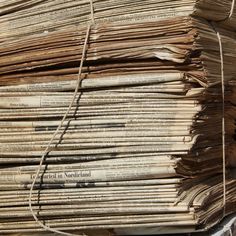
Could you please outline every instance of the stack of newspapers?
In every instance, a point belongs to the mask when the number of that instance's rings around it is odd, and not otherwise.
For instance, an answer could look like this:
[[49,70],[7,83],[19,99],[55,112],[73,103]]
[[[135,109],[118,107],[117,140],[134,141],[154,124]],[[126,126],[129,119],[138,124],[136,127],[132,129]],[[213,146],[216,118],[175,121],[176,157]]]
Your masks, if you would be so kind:
[[[236,212],[236,145],[235,141],[236,117],[236,32],[236,16],[231,1],[191,0],[166,1],[159,0],[133,1],[95,0],[93,4],[95,23],[91,27],[79,91],[66,119],[50,146],[33,189],[31,198],[33,210],[41,223],[48,227],[62,231],[97,235],[101,229],[101,235],[116,234],[137,234],[152,229],[153,234],[187,233],[208,230],[228,215]],[[45,231],[32,216],[29,206],[30,189],[43,154],[69,106],[77,83],[78,74],[88,23],[91,18],[90,1],[52,0],[3,0],[0,4],[0,227],[0,235],[9,235],[13,233],[32,234]]]
[[73,26],[83,25],[91,20],[91,3],[93,4],[94,16],[96,23],[104,24],[110,22],[116,22],[117,27],[123,22],[142,22],[152,20],[156,21],[161,19],[192,15],[200,17],[218,22],[220,21],[222,25],[229,27],[236,30],[236,15],[235,11],[236,8],[234,0],[133,0],[119,0],[119,3],[115,0],[78,0],[80,1],[69,0],[1,0],[0,5],[0,26],[1,30],[0,41],[7,41],[10,39],[17,39],[26,37],[36,33],[51,32],[60,29],[64,29]]

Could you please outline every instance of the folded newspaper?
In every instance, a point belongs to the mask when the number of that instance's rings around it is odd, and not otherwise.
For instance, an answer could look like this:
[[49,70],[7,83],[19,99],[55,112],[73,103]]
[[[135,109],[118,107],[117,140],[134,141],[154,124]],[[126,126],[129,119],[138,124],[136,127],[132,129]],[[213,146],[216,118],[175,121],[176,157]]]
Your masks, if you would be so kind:
[[[110,10],[119,17],[128,17],[131,8],[139,19],[144,12],[151,14],[148,7],[136,0],[136,5],[124,0],[114,11],[115,1],[94,1],[97,12],[98,23],[91,28],[87,56],[83,68],[83,78],[79,92],[65,123],[57,135],[49,151],[34,188],[32,197],[33,209],[41,221],[47,226],[64,231],[76,230],[89,234],[94,230],[108,230],[112,232],[122,232],[131,230],[159,228],[159,234],[192,232],[207,230],[219,222],[225,216],[236,212],[236,178],[233,169],[235,165],[235,128],[236,106],[235,92],[236,34],[228,29],[202,19],[185,16],[191,14],[205,14],[213,10],[199,10],[212,1],[162,1],[144,1],[157,6],[157,12],[171,4],[176,12],[182,12],[184,16],[160,20],[154,19],[147,22],[104,22]],[[50,1],[1,1],[2,15],[0,25],[11,22],[15,29],[4,26],[7,30],[1,37],[10,38],[32,34],[32,29],[25,25],[35,23],[24,19],[29,14],[34,18],[40,9],[48,12],[55,8],[55,21],[45,21],[47,27],[53,26],[58,31],[28,36],[20,39],[0,43],[0,191],[0,234],[40,232],[44,230],[33,219],[28,207],[29,191],[43,152],[61,120],[72,98],[76,82],[86,29],[83,24],[74,26],[71,21],[81,20],[79,13],[67,20],[58,21],[57,10],[76,9],[83,4],[84,9],[89,10],[87,1],[56,1],[52,6]],[[226,18],[231,6],[230,1],[216,1],[213,17]],[[34,29],[37,31],[43,25],[44,17],[40,16]],[[221,56],[219,39],[216,32],[220,33],[223,51],[223,62]],[[222,150],[225,146],[226,154],[226,168],[224,168]],[[22,30],[18,31],[13,19],[21,24]],[[84,21],[88,20],[89,15],[82,9]],[[225,135],[222,131],[222,120],[223,116],[225,120]],[[222,81],[222,61],[224,66],[224,81]],[[222,82],[225,88],[225,96],[222,96]],[[183,5],[189,10],[183,11]],[[226,140],[222,144],[222,135]],[[126,16],[124,10],[128,6]]]

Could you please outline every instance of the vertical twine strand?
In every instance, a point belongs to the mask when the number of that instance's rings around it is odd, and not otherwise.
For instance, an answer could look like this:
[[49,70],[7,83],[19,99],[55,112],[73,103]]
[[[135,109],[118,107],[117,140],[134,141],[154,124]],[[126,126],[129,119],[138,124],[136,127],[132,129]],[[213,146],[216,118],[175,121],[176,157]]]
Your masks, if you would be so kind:
[[91,24],[95,24],[94,10],[94,7],[93,0],[90,0],[90,12],[91,20]]
[[62,127],[74,103],[76,99],[77,94],[81,86],[82,76],[81,78],[82,72],[83,62],[84,62],[86,54],[88,41],[91,27],[89,23],[87,30],[83,48],[81,62],[80,60],[80,64],[78,76],[76,87],[71,101],[68,108],[61,121],[48,144],[41,158],[36,174],[34,178],[30,189],[29,198],[29,209],[35,221],[43,228],[48,231],[49,231],[63,235],[74,236],[75,234],[66,233],[49,227],[44,225],[38,218],[34,212],[33,208],[32,207],[32,193],[36,182],[40,174],[41,169],[46,157],[55,138]]
[[223,170],[222,168],[223,174],[223,218],[226,214],[226,162],[225,143],[225,87],[224,68],[224,62],[223,47],[220,33],[214,25],[212,22],[212,25],[217,35],[218,40],[219,44],[219,48],[221,64],[221,81],[222,99],[222,162]]
[[[68,233],[55,229],[49,227],[43,224],[38,218],[33,209],[32,204],[32,195],[35,184],[40,174],[41,169],[47,155],[50,150],[51,147],[53,142],[58,134],[58,133],[63,126],[64,123],[76,99],[78,92],[81,87],[82,77],[81,78],[83,64],[85,60],[89,38],[91,28],[91,24],[88,24],[84,43],[83,48],[82,55],[79,68],[78,77],[75,90],[71,101],[64,115],[52,137],[47,145],[47,146],[43,153],[36,173],[31,186],[29,194],[29,209],[34,219],[39,226],[48,231],[59,234],[63,235],[72,236],[79,236],[79,235]],[[93,4],[92,0],[90,0],[90,3],[92,23],[94,24],[94,17]]]
[[230,13],[228,17],[230,19],[233,15],[234,13],[235,1],[236,0],[232,0],[231,8]]

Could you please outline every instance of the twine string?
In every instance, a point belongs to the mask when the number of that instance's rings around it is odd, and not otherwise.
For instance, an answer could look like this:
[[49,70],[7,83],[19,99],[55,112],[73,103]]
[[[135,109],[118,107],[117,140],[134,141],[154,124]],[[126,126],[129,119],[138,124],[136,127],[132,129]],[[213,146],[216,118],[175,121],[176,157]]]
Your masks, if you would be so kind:
[[213,28],[217,35],[217,38],[219,43],[219,47],[221,66],[221,81],[222,99],[222,159],[223,183],[223,218],[225,217],[226,213],[226,161],[225,134],[226,133],[225,130],[225,86],[224,67],[224,57],[222,41],[220,33],[215,26],[213,22],[212,24]]
[[76,99],[78,93],[81,88],[82,76],[82,70],[84,62],[86,58],[87,47],[89,39],[91,29],[91,25],[95,23],[94,16],[93,0],[88,0],[90,1],[91,21],[88,25],[85,38],[82,52],[82,56],[80,62],[79,70],[78,75],[76,86],[70,103],[61,121],[49,142],[46,147],[41,157],[40,164],[39,162],[38,168],[32,182],[31,187],[29,193],[29,198],[28,203],[30,212],[34,219],[37,224],[41,227],[47,231],[48,231],[62,235],[71,236],[81,236],[83,235],[74,234],[61,231],[50,227],[43,224],[35,213],[32,204],[32,196],[34,187],[38,178],[39,178],[41,169],[43,165],[47,155],[50,150],[53,143],[61,128],[62,128],[65,121]]
[[[91,23],[94,24],[95,24],[95,18],[94,11],[94,7],[93,0],[90,0],[90,9]],[[236,0],[232,0],[234,1]]]
[[228,17],[229,20],[232,16],[233,16],[234,12],[235,3],[236,1],[234,0],[232,0],[231,8],[230,13]]
[[[85,39],[83,47],[82,55],[79,68],[78,77],[75,90],[71,101],[61,121],[49,142],[43,153],[31,186],[29,194],[29,209],[36,223],[41,227],[47,231],[63,235],[70,236],[81,236],[83,235],[74,234],[61,231],[47,226],[42,223],[38,218],[33,209],[32,204],[32,195],[34,187],[38,178],[40,174],[41,169],[47,155],[50,150],[52,144],[59,132],[62,127],[76,99],[78,93],[81,87],[82,77],[82,70],[83,64],[85,60],[87,49],[88,42],[91,28],[91,24],[95,24],[94,13],[94,9],[93,0],[89,0],[90,2],[90,7],[91,21],[88,25]],[[226,165],[225,144],[225,116],[224,118],[225,112],[225,88],[224,69],[224,65],[223,48],[222,43],[221,36],[216,27],[212,24],[217,36],[219,43],[220,56],[221,64],[221,79],[222,101],[222,147],[223,181],[223,216],[225,216],[226,210]],[[231,10],[228,18],[231,18],[234,12],[235,0],[232,0]]]

